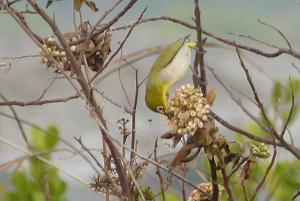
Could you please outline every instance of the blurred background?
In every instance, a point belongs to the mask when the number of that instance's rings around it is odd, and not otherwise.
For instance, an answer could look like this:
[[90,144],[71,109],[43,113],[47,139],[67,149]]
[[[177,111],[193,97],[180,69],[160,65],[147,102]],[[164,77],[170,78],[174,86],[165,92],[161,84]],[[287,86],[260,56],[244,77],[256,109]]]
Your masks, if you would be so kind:
[[[289,39],[295,50],[300,51],[300,27],[298,23],[300,19],[300,1],[296,0],[285,1],[277,0],[251,0],[235,0],[217,1],[201,0],[200,5],[202,13],[202,24],[204,29],[221,36],[248,44],[269,51],[275,51],[269,48],[229,33],[239,33],[253,36],[279,46],[286,47],[284,40],[273,30],[257,22],[257,18],[271,24],[281,30]],[[11,67],[8,72],[0,68],[0,93],[10,100],[29,101],[38,98],[44,89],[55,75],[52,69],[47,69],[46,65],[40,63],[41,58],[9,59],[2,58],[26,55],[35,55],[39,53],[39,49],[19,27],[17,23],[8,15],[1,13],[0,18],[0,62],[10,63]],[[60,129],[62,138],[66,139],[75,146],[80,147],[72,136],[81,137],[87,147],[100,149],[102,143],[96,124],[90,117],[81,100],[72,100],[67,103],[50,104],[39,106],[15,107],[20,118],[36,124],[44,128],[51,124],[57,125]],[[244,52],[251,62],[245,62],[252,74],[253,80],[259,90],[259,94],[267,107],[271,104],[270,92],[275,80],[285,81],[290,77],[300,77],[292,66],[292,61],[300,67],[300,62],[292,57],[286,56],[270,59]],[[125,55],[149,47],[168,44],[181,37],[191,34],[191,38],[195,38],[195,33],[191,30],[174,23],[162,21],[139,24],[133,31],[121,52]],[[212,39],[208,39],[208,43],[221,45],[217,47],[206,47],[205,62],[213,67],[218,75],[227,85],[252,96],[249,85],[246,80],[234,50]],[[135,21],[144,8],[148,7],[145,17],[158,16],[171,16],[192,23],[193,13],[193,0],[141,0],[114,26],[119,26]],[[169,129],[165,122],[164,117],[149,110],[144,103],[144,84],[140,89],[137,118],[138,152],[145,154],[153,150],[155,138],[159,136]],[[244,126],[249,119],[232,100],[217,81],[208,73],[208,89],[216,88],[217,96],[213,109],[229,122],[240,127]],[[89,165],[79,157],[62,152],[54,155],[55,162],[65,169],[85,180],[89,181],[94,172]],[[53,3],[47,11],[51,15],[55,15],[55,19],[62,31],[73,31],[72,8],[72,1],[64,0]],[[97,84],[97,88],[119,105],[130,107],[122,90],[118,73],[109,76]],[[121,118],[130,118],[122,109],[101,98],[104,114],[111,132],[115,138],[122,139],[116,122]],[[26,148],[15,121],[0,116],[0,136]],[[95,200],[99,195],[85,188],[70,178],[62,174],[69,184],[68,193],[69,200]],[[46,98],[57,98],[75,94],[73,90],[65,80],[57,80],[47,93]],[[130,68],[122,68],[120,74],[130,101],[133,102],[135,77],[134,71]],[[92,13],[85,7],[82,15],[84,20],[89,20],[93,25],[106,9],[110,8],[113,3],[107,0],[95,1],[100,10],[96,13]],[[30,15],[28,19],[29,24],[40,36],[45,37],[52,34],[48,26],[38,16]],[[132,64],[138,71],[138,76],[140,81],[146,77],[149,70],[157,55],[154,55]],[[0,144],[0,164],[22,155],[22,153],[4,144]],[[127,30],[113,32],[112,47],[113,51],[126,35]],[[257,108],[246,98],[233,90],[236,95],[240,97],[244,105],[254,114],[258,114]],[[295,143],[298,147],[300,138],[297,132],[300,128],[299,120],[290,127]],[[166,145],[171,143],[167,141],[160,141],[159,146],[162,155],[175,152]],[[0,173],[0,183],[8,184],[12,169]],[[192,83],[192,74],[190,71],[172,90],[184,83]],[[231,139],[235,134],[220,126],[222,134]],[[124,1],[107,19],[111,19],[128,1]],[[292,156],[284,152],[279,152],[280,158],[286,158]],[[10,113],[9,109],[1,106],[0,111]],[[45,7],[46,1],[39,0],[39,4]],[[30,134],[30,127],[25,126],[26,132]],[[104,73],[109,71],[115,66],[111,65]],[[19,9],[25,6],[20,2]],[[154,181],[150,179],[149,184]]]

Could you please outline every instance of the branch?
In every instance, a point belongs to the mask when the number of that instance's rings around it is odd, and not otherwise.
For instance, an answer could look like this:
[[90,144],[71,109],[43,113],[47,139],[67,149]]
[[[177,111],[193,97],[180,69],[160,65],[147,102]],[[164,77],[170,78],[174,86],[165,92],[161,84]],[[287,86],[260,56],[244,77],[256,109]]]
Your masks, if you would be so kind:
[[38,99],[26,102],[18,101],[10,101],[0,102],[0,106],[14,106],[12,105],[19,106],[23,106],[21,107],[28,106],[35,106],[47,104],[51,103],[55,103],[68,102],[70,100],[76,99],[80,96],[76,95],[71,95],[73,96],[70,96],[62,98],[50,99],[46,100],[42,100]]
[[204,50],[202,42],[202,28],[200,15],[201,15],[199,4],[198,0],[194,0],[194,11],[196,27],[197,39],[197,48],[196,55],[198,63],[195,62],[196,66],[195,64],[194,69],[198,76],[199,71],[198,69],[198,65],[199,63],[200,71],[200,87],[202,92],[205,97],[207,92],[206,86],[207,84],[206,75],[204,63]]
[[213,191],[211,201],[218,201],[219,195],[218,181],[217,176],[217,171],[216,164],[213,156],[212,159],[208,159],[210,165],[212,181]]
[[142,18],[147,9],[147,6],[142,12],[135,23],[130,29],[125,37],[119,46],[115,51],[110,57],[108,60],[103,66],[93,77],[89,82],[90,83],[92,83],[102,72],[111,62],[114,58],[120,51],[123,47],[125,43],[130,35],[134,28]]
[[126,175],[125,170],[121,162],[120,154],[115,146],[108,137],[108,133],[105,128],[105,122],[102,116],[101,110],[94,99],[91,86],[87,83],[81,70],[81,66],[67,44],[61,32],[58,28],[55,22],[46,14],[44,10],[40,8],[34,0],[26,0],[34,9],[45,21],[51,28],[53,32],[58,39],[60,43],[63,47],[69,60],[73,70],[81,87],[83,93],[85,97],[83,97],[85,103],[87,108],[91,115],[96,121],[99,127],[103,137],[109,148],[115,163],[117,172],[119,177],[122,189],[122,192],[124,196],[131,200],[131,195],[129,189],[128,181],[126,179]]
[[[28,148],[32,147],[31,146],[29,142],[24,129],[22,124],[21,123],[19,118],[13,106],[11,105],[9,105],[9,107],[10,109],[13,114],[14,118],[16,121],[22,136]],[[5,96],[1,94],[0,93],[0,97],[6,102],[7,102],[7,100]]]
[[[156,172],[155,172],[157,175],[159,179],[161,193],[162,195],[162,200],[165,201],[166,201],[166,198],[164,190],[164,180],[162,175],[160,171],[160,169],[157,165],[156,168]],[[157,141],[158,139],[157,137],[155,141],[154,154],[154,159],[157,164],[159,163],[157,155],[157,149],[158,145]]]
[[[278,51],[272,52],[266,52],[262,50],[258,49],[254,47],[242,44],[217,35],[208,31],[202,29],[202,33],[209,37],[213,38],[225,44],[229,45],[233,47],[237,47],[256,54],[259,55],[266,57],[271,58],[277,57],[283,54],[286,54],[294,57],[300,60],[300,53],[292,49],[286,48],[280,48],[276,50]],[[153,17],[145,18],[138,23],[143,23],[151,21],[168,21],[179,24],[190,29],[195,29],[196,31],[196,26],[176,18],[171,17],[167,16],[161,16],[157,17]],[[131,24],[120,27],[113,28],[115,29],[113,30],[117,30],[131,27],[133,25]]]
[[[110,21],[98,30],[93,33],[92,37],[99,35],[105,31],[106,30],[107,30],[114,24],[123,16],[127,13],[127,11],[131,9],[131,7],[139,0],[131,0],[123,9],[122,11],[121,11]],[[77,45],[81,43],[86,40],[86,37],[83,37],[78,40],[73,42],[68,43],[68,45]]]
[[[260,137],[253,134],[247,131],[233,125],[228,122],[222,118],[213,111],[211,110],[210,112],[213,118],[225,127],[228,128],[228,129],[243,135],[251,139],[256,141],[261,142],[268,144],[272,144],[272,140],[265,138]],[[278,142],[275,144],[278,146],[283,146]]]
[[[59,166],[51,161],[45,158],[40,156],[36,156],[39,160],[47,164],[48,165],[57,169],[63,173],[77,181],[86,186],[88,186],[88,183],[80,178],[74,175],[68,171]],[[1,137],[0,138],[0,142],[5,144],[13,148],[29,155],[33,155],[35,154],[31,151],[25,149],[20,146]]]

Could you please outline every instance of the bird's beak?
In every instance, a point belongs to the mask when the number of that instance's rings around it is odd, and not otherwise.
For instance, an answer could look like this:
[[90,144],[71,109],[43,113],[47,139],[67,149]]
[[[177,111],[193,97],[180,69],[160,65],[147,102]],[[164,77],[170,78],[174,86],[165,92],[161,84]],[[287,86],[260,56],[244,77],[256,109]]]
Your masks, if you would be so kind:
[[185,44],[190,48],[195,48],[197,44],[196,41],[190,41]]

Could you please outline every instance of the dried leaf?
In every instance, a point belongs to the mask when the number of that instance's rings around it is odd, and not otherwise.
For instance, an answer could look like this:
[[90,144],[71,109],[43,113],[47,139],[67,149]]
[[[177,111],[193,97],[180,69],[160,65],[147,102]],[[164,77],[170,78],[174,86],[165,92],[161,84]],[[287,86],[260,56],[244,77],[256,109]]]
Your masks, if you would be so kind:
[[235,169],[239,163],[240,159],[240,157],[236,157],[238,158],[235,158],[233,162],[232,169]]
[[176,146],[180,141],[182,136],[180,136],[177,134],[176,134],[173,139],[172,149],[173,148],[177,147]]
[[170,131],[167,131],[167,132],[162,135],[161,134],[161,139],[170,139],[174,137],[175,135],[176,134]]
[[75,0],[73,1],[74,5],[74,9],[79,12],[81,9],[83,2],[83,0]]
[[224,157],[224,161],[226,165],[231,162],[233,161],[235,163],[239,161],[240,159],[240,154],[238,153],[230,153]]
[[170,171],[172,170],[181,163],[181,160],[185,158],[192,150],[192,149],[196,147],[195,146],[194,144],[189,144],[185,146],[180,149],[177,153],[175,157],[171,162],[168,167],[169,172]]
[[46,6],[47,9],[53,2],[53,0],[48,0]]
[[242,185],[244,181],[248,179],[250,177],[250,173],[251,175],[253,168],[254,170],[255,164],[257,162],[250,160],[249,159],[243,167],[240,178],[238,182],[239,185]]
[[98,9],[95,3],[91,0],[84,0],[85,4],[94,12],[97,12],[98,10]]
[[95,64],[94,68],[91,69],[95,71],[99,71],[99,69],[101,69],[108,55],[110,54],[111,50],[111,42],[112,34],[111,30],[107,30],[103,34],[96,36],[93,40],[96,46],[96,50],[97,52],[93,55],[95,58]]
[[193,136],[195,140],[195,143],[197,143],[197,145],[207,145],[208,142],[207,142],[209,134],[209,129],[205,127],[203,128],[200,129],[200,128],[197,129]]
[[76,38],[76,32],[67,32],[63,34],[63,38],[67,41],[71,41],[75,36]]
[[209,91],[206,96],[207,101],[209,105],[212,105],[216,97],[216,91],[217,90],[213,89]]

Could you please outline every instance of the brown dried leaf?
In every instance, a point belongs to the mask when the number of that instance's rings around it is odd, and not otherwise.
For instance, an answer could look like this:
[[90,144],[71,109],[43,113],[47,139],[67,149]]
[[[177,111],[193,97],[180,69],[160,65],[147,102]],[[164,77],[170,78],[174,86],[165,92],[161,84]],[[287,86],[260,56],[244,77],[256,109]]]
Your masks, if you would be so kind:
[[238,163],[240,159],[240,154],[238,153],[230,153],[224,157],[224,161],[226,165],[231,162],[233,161],[233,166],[237,164],[234,163]]
[[85,4],[94,12],[97,12],[98,10],[98,9],[95,3],[91,0],[84,0]]
[[71,41],[75,36],[76,38],[76,32],[67,32],[63,34],[63,38],[67,41]]
[[209,91],[206,96],[207,102],[209,105],[212,105],[216,97],[216,91],[217,90],[213,89]]
[[91,56],[94,57],[94,65],[91,65],[91,69],[94,71],[99,71],[99,69],[101,69],[108,55],[110,54],[111,50],[111,42],[112,34],[110,30],[108,30],[104,32],[104,34],[99,35],[93,38],[96,48],[95,53]]
[[161,139],[170,139],[174,137],[175,135],[176,134],[170,131],[168,131],[166,132],[162,135],[161,134]]
[[235,169],[239,163],[240,159],[239,157],[237,158],[235,158],[233,162],[232,169]]
[[238,182],[239,185],[242,185],[244,181],[248,179],[250,177],[250,173],[251,175],[253,168],[254,170],[255,164],[257,162],[250,160],[249,159],[243,167],[240,178]]
[[207,128],[198,128],[194,134],[193,136],[195,140],[195,144],[196,143],[199,145],[203,145],[203,146],[207,144],[207,140],[209,135],[209,129]]
[[185,158],[192,150],[192,149],[196,147],[195,146],[194,144],[189,144],[185,146],[180,149],[177,153],[175,157],[171,162],[168,167],[169,172],[170,171],[172,170],[181,163],[181,160]]
[[173,139],[172,149],[173,148],[177,147],[176,146],[180,141],[182,136],[176,135],[175,135]]

